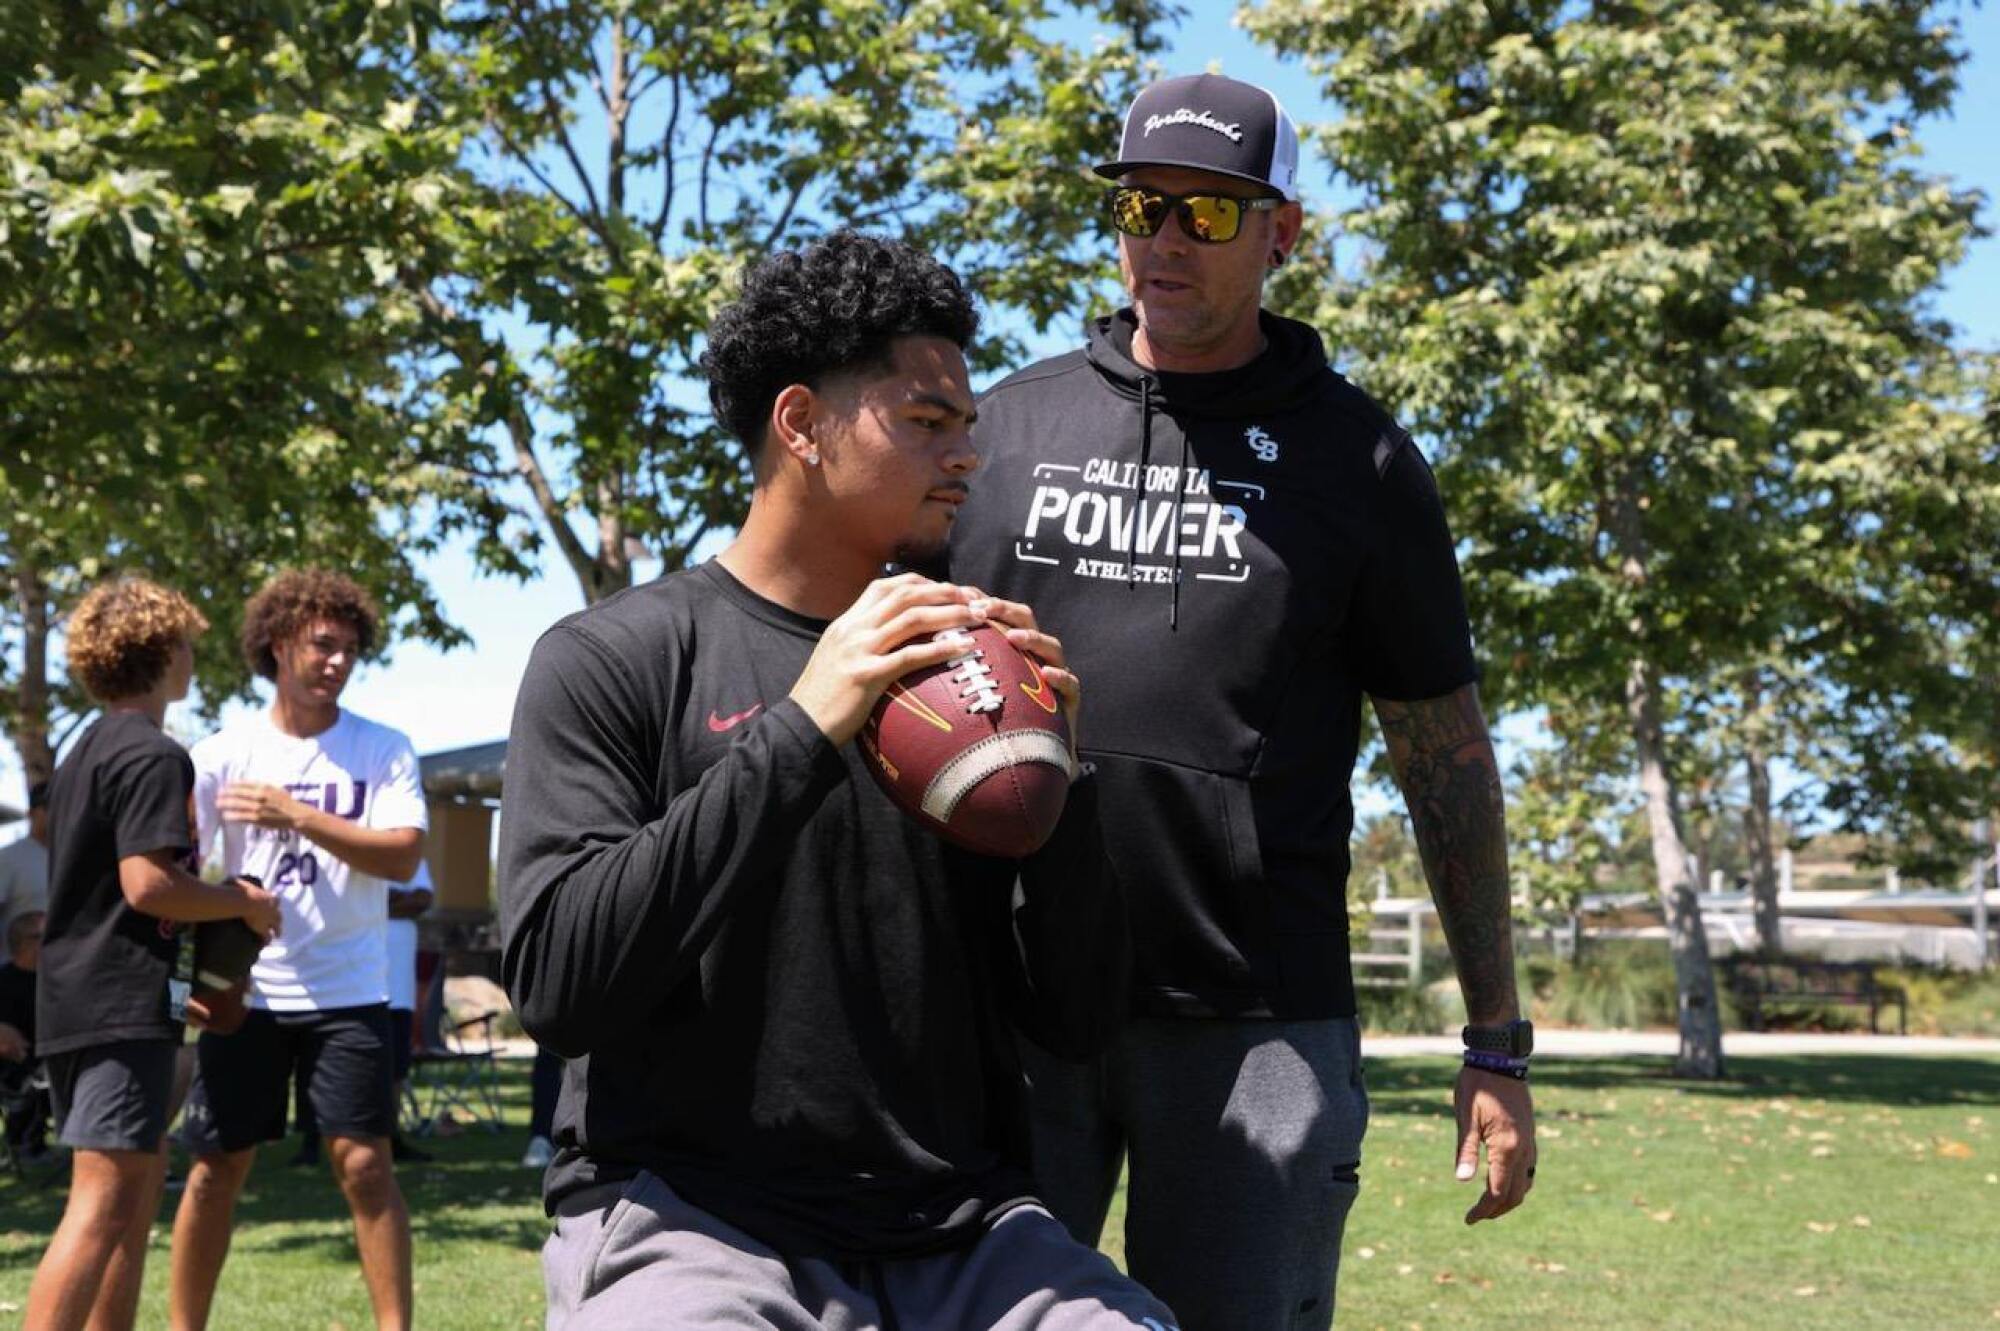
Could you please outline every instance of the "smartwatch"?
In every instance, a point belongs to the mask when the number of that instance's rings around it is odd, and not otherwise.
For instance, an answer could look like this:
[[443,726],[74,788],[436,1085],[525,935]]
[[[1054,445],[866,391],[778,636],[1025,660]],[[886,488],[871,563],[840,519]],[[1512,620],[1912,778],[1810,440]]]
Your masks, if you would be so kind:
[[1533,1025],[1528,1019],[1517,1019],[1498,1026],[1467,1025],[1462,1028],[1462,1040],[1467,1050],[1496,1054],[1513,1059],[1527,1059],[1533,1051]]

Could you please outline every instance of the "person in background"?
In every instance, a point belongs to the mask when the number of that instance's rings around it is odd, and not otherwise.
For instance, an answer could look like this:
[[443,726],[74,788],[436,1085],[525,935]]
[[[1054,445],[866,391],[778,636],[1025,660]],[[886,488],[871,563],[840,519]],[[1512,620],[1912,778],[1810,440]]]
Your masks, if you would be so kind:
[[562,1080],[563,1059],[538,1045],[531,1072],[531,1112],[529,1140],[520,1163],[523,1168],[544,1169],[550,1164],[554,1154],[553,1138],[555,1113]]
[[233,1035],[203,1034],[184,1138],[196,1157],[175,1221],[169,1315],[179,1331],[205,1326],[229,1247],[234,1206],[261,1142],[283,1138],[293,1068],[302,1068],[339,1188],[352,1216],[361,1269],[378,1328],[407,1328],[412,1304],[409,1219],[393,1166],[390,1139],[396,1116],[385,924],[390,885],[409,881],[420,867],[428,815],[414,751],[405,735],[339,706],[353,670],[376,640],[380,614],[366,592],[343,574],[295,569],[275,576],[245,606],[241,645],[247,665],[274,686],[270,708],[237,721],[196,745],[197,807],[204,844],[217,840],[226,870],[258,875],[284,902],[287,935],[252,968],[247,1018]]
[[149,1232],[160,1198],[172,1087],[191,987],[175,974],[180,925],[240,917],[268,941],[282,924],[275,896],[240,879],[217,886],[194,876],[196,835],[189,812],[195,776],[189,754],[160,729],[169,704],[187,696],[193,673],[193,642],[207,622],[183,596],[149,582],[126,578],[99,586],[84,596],[65,624],[69,670],[102,710],[57,768],[49,791],[50,890],[37,973],[36,1046],[47,1067],[59,1138],[73,1148],[71,1184],[64,1212],[31,1284],[22,1325],[41,1331],[130,1327],[134,1322]]
[[[26,910],[9,918],[4,926],[8,960],[0,964],[0,1096],[22,1096],[39,1062],[35,1052],[35,996],[41,940],[46,916],[41,910]],[[40,1115],[23,1112],[7,1121],[8,1146],[18,1161],[32,1165],[46,1160],[46,1122]]]
[[25,911],[45,909],[49,870],[49,823],[47,806],[50,783],[43,781],[32,784],[28,790],[27,834],[0,849],[0,926]]

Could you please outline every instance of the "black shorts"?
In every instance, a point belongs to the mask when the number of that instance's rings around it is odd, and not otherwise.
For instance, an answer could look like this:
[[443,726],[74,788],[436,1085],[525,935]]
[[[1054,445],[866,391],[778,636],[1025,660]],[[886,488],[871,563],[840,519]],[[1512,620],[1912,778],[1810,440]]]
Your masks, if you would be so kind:
[[75,1149],[150,1152],[158,1149],[166,1130],[178,1044],[161,1038],[115,1041],[50,1055],[45,1058],[59,1140]]
[[392,1081],[391,1023],[386,1003],[319,1011],[285,1013],[252,1008],[240,1030],[227,1036],[204,1033],[198,1043],[198,1068],[183,1122],[183,1142],[197,1156],[236,1151],[285,1136],[291,1074],[296,1065],[320,1132],[326,1137],[388,1137],[395,1123]]
[[413,1059],[413,1030],[414,1014],[411,1010],[403,1008],[390,1008],[393,1069],[393,1081],[399,1085],[407,1080]]

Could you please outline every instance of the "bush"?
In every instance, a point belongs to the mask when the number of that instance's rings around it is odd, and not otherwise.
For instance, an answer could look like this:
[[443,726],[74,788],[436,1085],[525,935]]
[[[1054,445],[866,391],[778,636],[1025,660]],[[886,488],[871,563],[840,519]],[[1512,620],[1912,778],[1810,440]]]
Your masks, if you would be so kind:
[[1393,987],[1357,987],[1357,1004],[1362,1027],[1370,1033],[1402,1035],[1438,1034],[1446,1030],[1446,1016],[1436,997],[1427,988],[1398,985]]

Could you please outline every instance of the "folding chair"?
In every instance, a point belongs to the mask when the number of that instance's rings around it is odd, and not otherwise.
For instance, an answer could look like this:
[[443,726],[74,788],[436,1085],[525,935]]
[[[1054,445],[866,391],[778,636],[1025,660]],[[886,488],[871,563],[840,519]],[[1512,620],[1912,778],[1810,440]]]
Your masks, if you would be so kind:
[[403,1109],[406,1133],[421,1136],[434,1134],[444,1114],[451,1112],[455,1120],[480,1126],[497,1133],[503,1125],[492,1023],[501,1014],[495,1009],[455,1021],[445,1000],[442,954],[427,950],[418,952],[418,999],[413,1021],[413,1051],[410,1075],[405,1087]]

